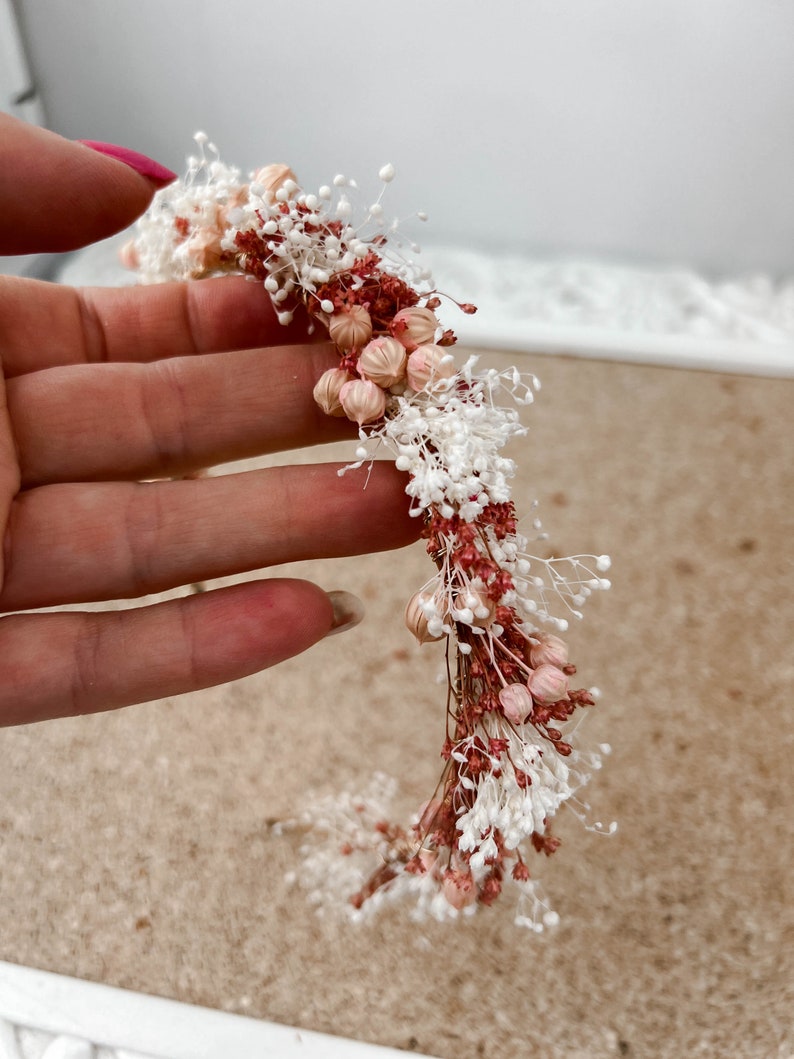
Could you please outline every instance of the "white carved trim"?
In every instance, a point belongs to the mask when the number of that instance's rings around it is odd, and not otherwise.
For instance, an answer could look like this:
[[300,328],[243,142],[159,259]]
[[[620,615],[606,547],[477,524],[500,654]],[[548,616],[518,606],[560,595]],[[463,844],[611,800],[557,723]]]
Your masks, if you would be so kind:
[[232,1059],[263,1056],[284,1059],[398,1059],[405,1052],[185,1004],[0,962],[0,1059]]
[[437,287],[445,293],[477,304],[476,315],[456,318],[453,327],[462,343],[516,351],[560,353],[662,365],[778,376],[794,375],[794,278],[776,284],[767,275],[711,281],[691,270],[638,268],[603,261],[541,260],[519,255],[502,255],[451,247],[425,247],[423,254],[432,270]]

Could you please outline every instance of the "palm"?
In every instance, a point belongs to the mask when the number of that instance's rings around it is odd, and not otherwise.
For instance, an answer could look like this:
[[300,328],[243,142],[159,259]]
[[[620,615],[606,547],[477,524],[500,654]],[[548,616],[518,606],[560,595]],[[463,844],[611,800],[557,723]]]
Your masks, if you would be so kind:
[[22,280],[1,280],[0,285],[0,341],[4,369],[0,423],[0,524],[4,543],[0,565],[0,724],[110,708],[214,684],[261,669],[308,647],[328,631],[332,619],[329,598],[316,586],[295,580],[264,580],[133,610],[28,614],[31,609],[139,596],[212,578],[312,556],[351,554],[406,543],[415,532],[402,499],[402,483],[391,467],[382,467],[369,479],[366,497],[356,475],[339,478],[333,466],[289,467],[187,481],[168,480],[201,466],[339,437],[349,428],[320,414],[311,397],[313,382],[336,360],[331,348],[318,344],[265,347],[300,335],[278,327],[261,287],[234,280],[78,293],[62,287]]

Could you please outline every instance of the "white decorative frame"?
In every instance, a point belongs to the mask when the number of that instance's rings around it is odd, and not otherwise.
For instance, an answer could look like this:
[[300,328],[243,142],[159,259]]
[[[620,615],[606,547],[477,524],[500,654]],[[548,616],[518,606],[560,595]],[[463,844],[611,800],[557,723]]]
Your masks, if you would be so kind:
[[406,1052],[185,1004],[0,962],[0,1059],[250,1059],[396,1059]]
[[457,317],[454,327],[461,344],[529,353],[560,353],[640,363],[769,376],[794,376],[794,278],[776,281],[766,274],[712,280],[688,267],[651,268],[599,260],[534,258],[523,254],[497,254],[457,247],[425,247],[425,255],[439,289],[455,297],[462,293],[479,308],[475,315]]

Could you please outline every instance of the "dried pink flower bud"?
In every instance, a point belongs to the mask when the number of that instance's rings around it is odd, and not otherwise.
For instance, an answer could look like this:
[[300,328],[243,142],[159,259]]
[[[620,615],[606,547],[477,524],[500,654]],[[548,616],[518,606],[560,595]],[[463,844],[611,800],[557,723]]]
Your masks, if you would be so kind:
[[425,872],[432,872],[439,858],[439,854],[437,850],[420,849],[417,854],[417,856]]
[[[244,184],[231,190],[228,194],[225,206],[221,208],[221,213],[225,215],[228,210],[242,206],[247,200],[249,193],[249,184]],[[292,173],[291,169],[288,173]],[[293,173],[292,178],[295,179]]]
[[533,698],[540,704],[547,705],[564,698],[567,694],[569,684],[567,676],[556,666],[549,664],[542,664],[533,671],[528,681],[528,686]]
[[360,349],[370,340],[372,333],[372,323],[369,313],[361,306],[354,305],[348,309],[343,309],[331,317],[328,327],[331,340],[341,349]]
[[445,349],[436,345],[420,345],[409,355],[407,363],[407,377],[409,385],[414,392],[419,392],[427,388],[431,389],[440,382],[450,379],[454,376],[456,369],[452,359]]
[[433,798],[421,805],[419,809],[418,816],[417,829],[420,834],[424,834],[433,826],[442,807],[442,803],[438,798]]
[[391,387],[405,378],[407,357],[406,350],[396,339],[388,337],[378,337],[369,342],[360,355],[358,366],[361,375],[385,389]]
[[529,652],[531,666],[537,667],[543,664],[552,664],[560,669],[568,663],[568,648],[566,643],[558,637],[550,634],[537,634],[540,642],[532,645]]
[[193,275],[197,278],[217,270],[221,264],[222,249],[220,244],[222,233],[214,228],[204,228],[195,230],[183,244]]
[[326,414],[337,417],[344,417],[346,413],[341,403],[340,394],[341,389],[346,383],[354,381],[354,377],[344,370],[337,368],[332,368],[325,371],[314,387],[313,394],[315,401]]
[[217,208],[216,226],[221,233],[224,233],[231,223],[230,218],[230,214],[244,205],[247,200],[249,193],[249,186],[246,184],[234,188],[227,193],[226,203]]
[[475,901],[477,892],[473,877],[470,872],[450,869],[445,873],[442,884],[442,893],[452,907],[459,910]]
[[405,608],[405,625],[420,643],[434,642],[444,638],[445,633],[431,634],[429,630],[429,618],[423,605],[428,603],[431,597],[424,593],[420,592],[412,596]]
[[499,700],[506,718],[514,724],[523,724],[533,707],[533,701],[527,685],[517,683],[508,685],[499,691]]
[[297,184],[297,179],[294,173],[288,165],[284,164],[271,164],[258,169],[254,174],[254,182],[260,185],[267,191],[274,193],[278,190],[290,179]]
[[361,425],[381,419],[385,411],[386,399],[384,391],[374,383],[364,379],[355,379],[344,384],[339,391],[339,397],[346,416]]
[[419,345],[433,342],[440,324],[434,313],[428,308],[413,306],[398,311],[392,320],[391,329],[393,335],[407,349],[411,351]]
[[125,243],[119,250],[119,260],[122,266],[133,271],[139,267],[139,258],[134,238]]

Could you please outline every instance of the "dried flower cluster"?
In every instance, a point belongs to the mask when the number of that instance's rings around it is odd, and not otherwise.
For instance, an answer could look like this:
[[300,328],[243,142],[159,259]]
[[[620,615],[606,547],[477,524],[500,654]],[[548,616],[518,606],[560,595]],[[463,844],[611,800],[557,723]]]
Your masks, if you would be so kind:
[[[509,880],[521,894],[517,922],[541,929],[556,919],[541,898],[526,860],[530,850],[550,855],[559,845],[550,821],[563,803],[578,805],[575,796],[609,747],[587,752],[575,745],[573,714],[594,703],[596,689],[577,688],[562,633],[593,591],[608,588],[606,555],[544,560],[527,553],[528,541],[519,531],[510,489],[515,464],[501,453],[509,439],[524,434],[517,407],[532,402],[537,380],[516,371],[476,370],[476,357],[458,364],[451,351],[456,336],[435,315],[441,303],[428,272],[395,252],[395,226],[386,227],[380,197],[356,223],[348,192],[357,185],[339,175],[315,194],[304,192],[286,165],[266,166],[246,182],[197,136],[203,152],[190,162],[187,179],[159,192],[126,256],[147,282],[236,272],[261,280],[284,324],[300,306],[325,328],[339,352],[339,364],[318,378],[313,396],[325,413],[357,422],[362,443],[356,459],[368,459],[373,441],[387,448],[407,477],[412,514],[423,520],[423,536],[437,573],[408,600],[405,623],[419,642],[446,641],[448,682],[442,775],[435,793],[408,829],[386,823],[382,776],[364,798],[334,799],[312,808],[312,824],[325,833],[342,858],[330,861],[321,843],[308,847],[305,877],[315,880],[320,904],[330,890],[344,889],[354,916],[392,896],[413,895],[416,909],[443,919],[493,903]],[[361,853],[380,858],[376,871],[362,867]],[[392,166],[379,172],[384,186],[394,177]]]

